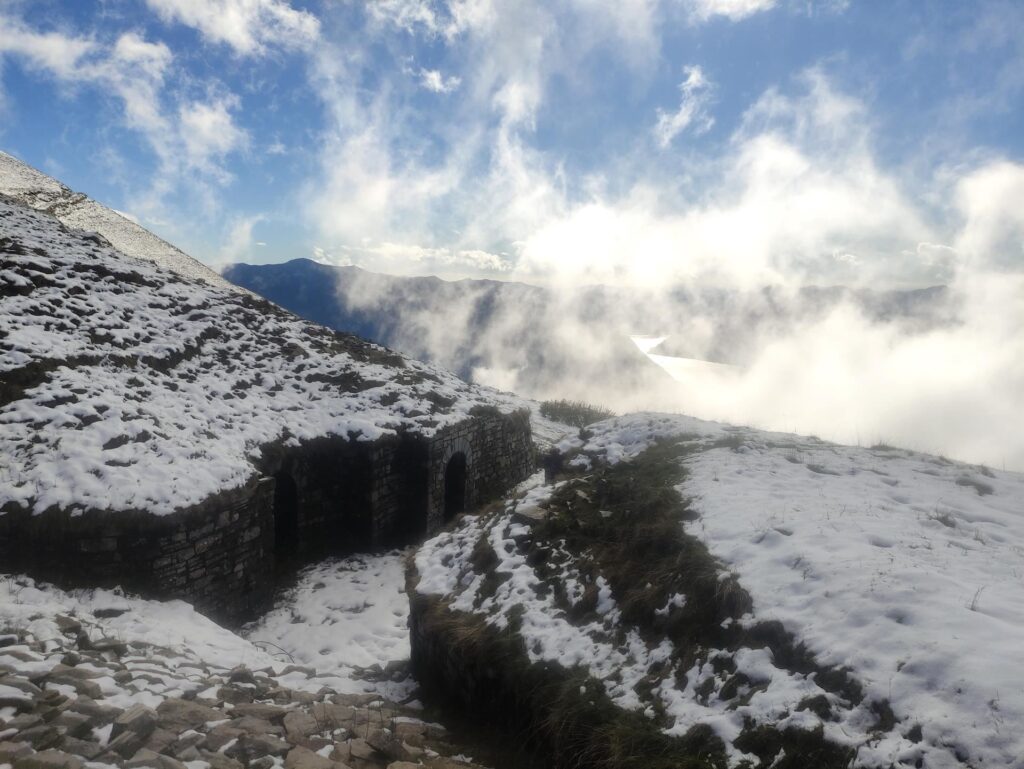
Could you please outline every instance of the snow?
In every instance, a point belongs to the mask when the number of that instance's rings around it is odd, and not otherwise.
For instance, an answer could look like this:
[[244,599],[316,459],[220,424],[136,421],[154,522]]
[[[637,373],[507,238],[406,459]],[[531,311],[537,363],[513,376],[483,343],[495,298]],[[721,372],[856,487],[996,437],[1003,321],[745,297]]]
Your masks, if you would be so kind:
[[1014,726],[1024,722],[1024,669],[1015,663],[1024,644],[1024,475],[993,471],[909,452],[806,444],[777,445],[759,433],[749,433],[738,451],[713,448],[686,461],[689,477],[682,489],[702,516],[691,527],[715,554],[731,565],[753,598],[760,619],[778,619],[805,642],[824,664],[850,666],[873,698],[888,699],[897,715],[921,721],[925,743],[947,746],[978,766],[1024,766],[1024,734]]
[[[410,652],[407,623],[409,611],[408,598],[405,592],[404,554],[394,551],[378,555],[361,554],[342,559],[331,559],[305,569],[300,574],[296,584],[279,598],[274,609],[243,629],[243,635],[259,646],[267,645],[269,651],[283,650],[297,662],[351,681],[338,691],[366,691],[375,689],[360,678],[360,669],[409,659]],[[390,699],[402,698],[409,693],[402,690],[396,698],[396,686],[381,692]]]
[[[829,741],[856,749],[856,766],[1024,767],[1024,668],[1015,663],[1024,644],[1024,476],[898,450],[841,447],[810,438],[731,427],[678,416],[639,413],[590,426],[588,438],[568,437],[558,444],[605,463],[627,462],[660,438],[679,437],[690,450],[681,461],[686,473],[679,490],[700,518],[680,524],[725,565],[721,577],[736,575],[755,603],[744,624],[778,620],[814,653],[820,666],[847,667],[866,695],[857,706],[818,686],[814,677],[777,666],[767,648],[710,649],[686,671],[661,664],[673,658],[672,642],[644,643],[635,628],[623,626],[610,586],[597,575],[598,609],[587,622],[569,620],[558,595],[575,606],[588,583],[567,550],[550,541],[544,573],[529,567],[521,541],[530,537],[529,520],[542,511],[553,487],[523,488],[502,512],[463,519],[457,527],[425,543],[416,557],[419,593],[447,597],[453,609],[481,615],[491,625],[506,627],[511,610],[521,611],[521,633],[530,659],[584,666],[619,706],[652,714],[655,704],[668,716],[667,734],[683,734],[695,724],[709,724],[723,740],[732,766],[746,757],[732,743],[747,723],[821,730]],[[491,597],[480,595],[485,576],[474,572],[469,555],[483,538],[499,557],[495,572],[503,578]],[[742,701],[725,696],[713,662],[724,656],[752,683],[741,688]],[[889,701],[898,723],[891,732],[878,732],[871,703]],[[833,707],[834,721],[795,707],[809,697],[824,697]],[[637,694],[632,685],[648,676],[660,681],[648,698]],[[686,596],[676,594],[658,612],[685,605]],[[923,738],[917,743],[906,736],[919,723]]]
[[[23,674],[43,674],[61,662],[63,637],[56,618],[60,615],[77,619],[91,638],[113,638],[130,645],[137,642],[157,648],[164,664],[155,668],[145,656],[122,658],[131,671],[144,676],[125,686],[107,675],[91,679],[101,687],[104,701],[123,708],[139,703],[156,708],[166,697],[179,697],[190,691],[200,695],[206,671],[228,671],[240,664],[255,670],[273,668],[280,683],[293,689],[315,693],[326,687],[341,693],[376,693],[394,702],[409,698],[416,684],[411,677],[397,683],[366,675],[366,669],[408,659],[408,599],[404,591],[404,554],[396,552],[331,559],[302,570],[296,585],[279,597],[275,609],[236,634],[209,620],[183,601],[149,601],[114,590],[64,590],[19,575],[0,575],[0,628],[21,628],[43,643],[52,654],[33,654],[25,644],[0,648],[0,666],[10,663]],[[96,617],[96,610],[123,610],[117,617]],[[283,672],[294,664],[308,669]],[[7,687],[0,687],[0,699],[5,698]],[[23,694],[15,689],[12,698]]]
[[0,193],[38,210],[46,211],[70,228],[100,233],[118,250],[129,256],[150,260],[181,275],[241,292],[217,273],[145,229],[125,215],[108,208],[80,193],[73,192],[63,184],[8,154],[0,151]]
[[[40,512],[53,505],[67,510],[140,510],[162,515],[201,501],[216,492],[240,487],[253,477],[262,447],[277,441],[290,443],[330,435],[363,442],[403,431],[428,435],[467,418],[474,406],[493,406],[507,413],[531,405],[522,399],[461,381],[454,375],[307,322],[251,296],[167,271],[151,262],[128,257],[83,233],[68,230],[53,217],[0,199],[0,330],[0,377],[26,373],[31,384],[20,397],[0,405],[0,507],[9,504]],[[38,384],[31,381],[36,365],[48,371]]]

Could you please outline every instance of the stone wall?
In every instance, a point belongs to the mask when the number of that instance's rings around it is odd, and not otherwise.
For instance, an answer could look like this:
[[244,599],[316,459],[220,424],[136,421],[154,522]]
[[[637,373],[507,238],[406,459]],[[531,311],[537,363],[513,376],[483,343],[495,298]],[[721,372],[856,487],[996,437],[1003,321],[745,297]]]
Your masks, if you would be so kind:
[[[418,541],[443,525],[445,470],[455,453],[466,455],[465,503],[469,509],[496,497],[526,477],[533,469],[534,460],[528,413],[505,415],[484,411],[427,439],[415,434],[388,437],[373,443],[327,437],[294,446],[268,447],[260,463],[263,473],[242,488],[218,494],[191,508],[161,517],[141,511],[112,513],[92,510],[76,515],[52,509],[35,516],[22,509],[0,514],[0,572],[23,572],[65,587],[120,587],[154,598],[183,598],[208,615],[231,624],[245,620],[267,606],[277,577],[284,571],[326,556]],[[285,553],[279,539],[284,516],[292,516],[294,539]],[[281,502],[278,485],[294,484],[295,498],[289,506]]]
[[273,569],[268,567],[273,558],[272,521],[273,482],[255,480],[243,488],[215,496],[200,505],[169,516],[155,516],[142,512],[109,513],[90,510],[76,517],[54,509],[35,516],[23,511],[0,516],[0,563],[4,572],[22,572],[66,587],[120,587],[155,598],[184,598],[215,619],[232,622],[250,615],[267,603],[273,588]]
[[481,410],[474,414],[474,418],[438,432],[431,441],[429,455],[429,484],[427,500],[428,518],[427,531],[433,533],[444,525],[445,473],[453,457],[461,452],[466,458],[465,508],[472,509],[496,498],[529,476],[534,471],[535,461],[529,412],[523,411],[506,416],[497,411]]

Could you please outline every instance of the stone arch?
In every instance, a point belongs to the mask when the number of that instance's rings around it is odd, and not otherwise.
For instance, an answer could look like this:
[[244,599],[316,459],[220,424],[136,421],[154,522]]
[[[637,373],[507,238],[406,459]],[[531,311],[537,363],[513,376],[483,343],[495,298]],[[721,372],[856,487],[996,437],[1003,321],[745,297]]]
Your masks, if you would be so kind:
[[443,521],[450,521],[456,514],[466,511],[468,471],[468,460],[466,454],[460,450],[453,453],[445,465],[444,477]]
[[275,474],[275,482],[273,508],[274,540],[274,551],[276,561],[279,565],[293,558],[298,550],[299,534],[299,496],[297,483],[289,472],[282,470]]

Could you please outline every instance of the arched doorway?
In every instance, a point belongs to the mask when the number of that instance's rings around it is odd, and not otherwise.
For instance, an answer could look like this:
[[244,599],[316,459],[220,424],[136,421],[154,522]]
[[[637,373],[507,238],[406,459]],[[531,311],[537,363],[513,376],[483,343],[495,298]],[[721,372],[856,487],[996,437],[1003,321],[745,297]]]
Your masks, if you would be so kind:
[[444,479],[444,520],[448,521],[457,514],[465,510],[467,465],[466,454],[459,452],[453,455],[446,465]]
[[279,564],[290,559],[295,555],[298,544],[298,487],[290,473],[283,471],[275,474],[274,508],[274,537],[275,557]]

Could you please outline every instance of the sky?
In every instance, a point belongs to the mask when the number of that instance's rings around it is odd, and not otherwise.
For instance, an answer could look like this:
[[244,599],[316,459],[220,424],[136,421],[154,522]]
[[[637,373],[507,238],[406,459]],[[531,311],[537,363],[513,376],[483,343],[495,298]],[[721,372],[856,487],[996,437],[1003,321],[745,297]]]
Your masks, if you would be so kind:
[[990,0],[466,0],[0,0],[0,147],[142,223],[208,264],[276,262],[301,257],[401,274],[492,277],[554,284],[699,282],[748,288],[767,284],[928,285],[951,282],[966,266],[1018,270],[1024,259],[1024,2]]
[[[543,284],[560,297],[540,319],[523,306],[498,307],[502,324],[474,341],[474,380],[537,397],[582,397],[618,410],[658,409],[859,443],[880,441],[1024,471],[1024,14],[1021,0],[164,0],[0,0],[0,148],[122,212],[209,265],[279,262],[299,257],[395,274],[493,278]],[[717,360],[702,344],[723,321],[721,306],[693,304],[684,318],[669,298],[679,286],[729,294],[746,317],[766,320],[751,332],[753,355],[731,373],[716,370],[629,392],[576,365],[581,357],[599,360],[630,334],[676,335],[698,360]],[[799,287],[835,285],[874,289],[945,286],[936,322],[902,323],[872,317],[848,300],[789,326],[771,322],[780,303],[800,303]],[[635,289],[644,306],[617,308],[623,337],[612,340],[571,290],[592,283]],[[413,327],[425,329],[431,359],[466,344],[467,306],[425,306]],[[550,364],[570,373],[550,391],[531,391],[520,367],[523,328],[548,330]],[[358,302],[388,313],[387,298],[361,290]]]

